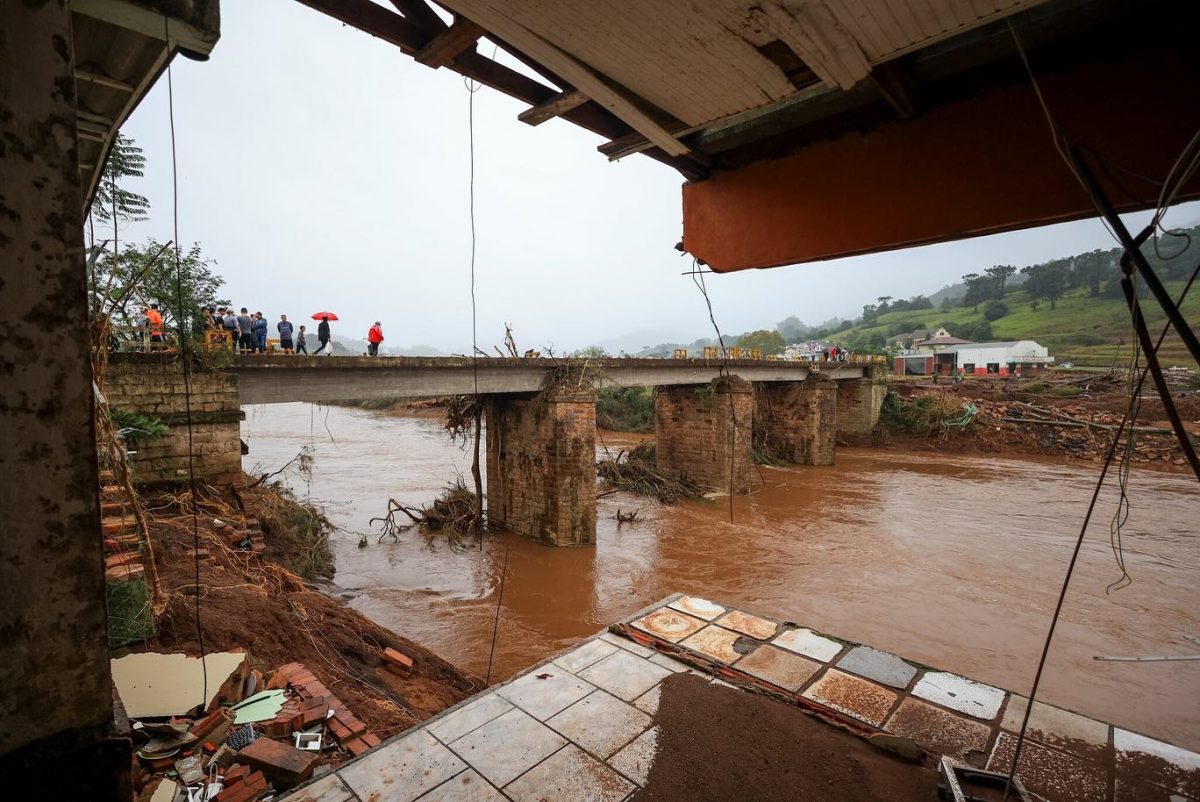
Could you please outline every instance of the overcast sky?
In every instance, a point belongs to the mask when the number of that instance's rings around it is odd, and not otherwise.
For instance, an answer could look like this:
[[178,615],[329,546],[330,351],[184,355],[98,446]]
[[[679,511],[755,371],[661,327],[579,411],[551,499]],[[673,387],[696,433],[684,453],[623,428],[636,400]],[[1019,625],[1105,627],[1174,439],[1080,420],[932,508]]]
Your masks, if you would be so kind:
[[[175,59],[173,78],[179,177],[179,236],[186,246],[196,240],[226,280],[225,297],[277,320],[280,313],[302,319],[323,308],[340,314],[334,333],[361,339],[374,319],[383,321],[388,346],[432,345],[446,352],[470,352],[468,169],[468,92],[460,75],[426,68],[387,44],[290,0],[223,3],[221,39],[207,63]],[[557,352],[618,339],[627,348],[712,335],[702,298],[685,271],[691,262],[673,249],[681,237],[681,176],[644,156],[611,163],[595,150],[601,138],[558,119],[531,128],[515,119],[525,105],[484,86],[475,96],[478,343],[487,350],[503,340],[505,322],[512,323],[519,348],[551,347]],[[851,317],[876,296],[906,297],[935,291],[963,275],[1001,262],[1021,266],[1114,243],[1095,220],[837,261],[706,277],[718,322],[726,335],[771,326],[792,314],[811,324],[836,316]],[[171,238],[170,145],[166,78],[159,81],[122,129],[146,151],[148,177],[129,187],[151,198],[153,218],[122,233],[122,238]],[[1175,222],[1194,222],[1198,206],[1178,211]]]

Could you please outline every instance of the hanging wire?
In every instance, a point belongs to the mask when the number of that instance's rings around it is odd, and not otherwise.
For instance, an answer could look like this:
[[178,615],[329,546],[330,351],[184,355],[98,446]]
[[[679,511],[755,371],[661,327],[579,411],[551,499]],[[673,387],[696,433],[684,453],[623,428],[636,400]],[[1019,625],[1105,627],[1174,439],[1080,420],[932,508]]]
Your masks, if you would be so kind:
[[[177,323],[179,334],[180,359],[183,373],[185,412],[188,448],[187,457],[193,537],[194,573],[195,587],[200,588],[200,541],[198,515],[197,486],[194,463],[194,438],[191,396],[191,362],[190,343],[187,330],[187,318],[183,287],[179,240],[178,187],[176,140],[173,99],[172,65],[168,19],[164,16],[165,45],[168,49],[167,64],[168,112],[170,127],[175,274],[178,309]],[[208,699],[208,679],[201,611],[201,593],[194,594],[194,617],[201,663],[203,695],[201,705],[206,704]]]

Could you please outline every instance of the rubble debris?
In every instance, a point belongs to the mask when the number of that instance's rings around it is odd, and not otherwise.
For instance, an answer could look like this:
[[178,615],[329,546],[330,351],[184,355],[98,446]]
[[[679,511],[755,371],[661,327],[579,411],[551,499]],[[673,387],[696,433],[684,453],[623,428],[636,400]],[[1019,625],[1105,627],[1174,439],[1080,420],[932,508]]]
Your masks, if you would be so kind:
[[236,715],[235,724],[245,724],[274,719],[285,704],[284,691],[280,690],[267,690],[246,699],[232,708]]
[[[690,481],[664,475],[657,470],[655,458],[655,443],[646,441],[626,453],[623,448],[616,455],[597,461],[596,466],[598,475],[613,492],[626,491],[649,496],[667,504],[688,499],[696,500],[705,497],[707,489]],[[637,515],[637,510],[625,517],[625,521],[633,521]]]
[[388,646],[384,651],[384,656],[387,668],[403,677],[407,677],[411,675],[413,664],[412,659],[396,650]]
[[[130,719],[155,718],[183,715],[199,708],[205,712],[211,712],[221,700],[239,702],[248,669],[246,652],[222,652],[205,655],[203,666],[200,659],[181,654],[160,654],[148,652],[127,655],[110,661],[114,684]],[[204,699],[205,667],[207,671],[208,698]]]
[[289,744],[267,738],[259,738],[237,754],[237,761],[254,769],[260,770],[273,785],[280,788],[292,788],[310,777],[319,758],[309,751],[297,748]]

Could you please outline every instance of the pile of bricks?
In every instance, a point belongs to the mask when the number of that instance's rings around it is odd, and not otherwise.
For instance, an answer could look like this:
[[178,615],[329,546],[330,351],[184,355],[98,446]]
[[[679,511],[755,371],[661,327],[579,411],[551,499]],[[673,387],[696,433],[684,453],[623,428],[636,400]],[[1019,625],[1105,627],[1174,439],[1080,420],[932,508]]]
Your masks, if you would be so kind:
[[267,689],[287,688],[292,692],[275,719],[264,723],[266,734],[273,738],[286,738],[296,731],[306,729],[327,718],[326,731],[345,749],[357,757],[380,743],[380,739],[368,730],[367,725],[355,717],[343,703],[301,663],[291,663],[277,669],[268,682]]
[[104,470],[101,474],[101,525],[105,556],[105,572],[107,580],[126,581],[144,578],[145,572],[140,551],[141,545],[138,525],[132,511],[130,501],[124,488],[117,484],[111,472]]
[[258,512],[257,504],[244,487],[235,485],[234,490],[245,519],[245,528],[236,534],[240,535],[239,543],[245,542],[248,537],[250,544],[250,551],[257,554],[262,554],[265,550],[264,534]]

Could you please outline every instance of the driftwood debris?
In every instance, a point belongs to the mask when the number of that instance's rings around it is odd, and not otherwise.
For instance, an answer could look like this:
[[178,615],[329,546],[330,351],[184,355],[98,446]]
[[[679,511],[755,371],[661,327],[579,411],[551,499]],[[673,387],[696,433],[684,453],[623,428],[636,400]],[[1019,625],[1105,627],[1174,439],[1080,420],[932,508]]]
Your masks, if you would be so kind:
[[653,443],[643,443],[627,453],[623,449],[614,456],[597,462],[597,473],[614,492],[623,490],[653,497],[665,503],[672,503],[685,499],[701,499],[707,490],[693,482],[664,475],[656,469]]

